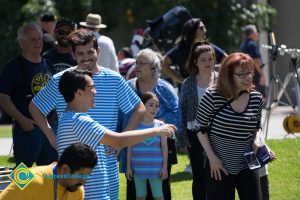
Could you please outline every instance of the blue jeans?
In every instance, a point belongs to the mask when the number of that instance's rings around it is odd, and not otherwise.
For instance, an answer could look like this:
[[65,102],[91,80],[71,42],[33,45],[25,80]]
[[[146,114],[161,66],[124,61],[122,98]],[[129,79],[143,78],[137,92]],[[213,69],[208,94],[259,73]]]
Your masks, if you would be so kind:
[[23,131],[19,125],[19,124],[15,122],[12,129],[13,135],[13,140],[14,146],[13,146],[15,162],[17,167],[22,161],[27,167],[31,167],[36,161],[36,165],[47,165],[55,161],[57,161],[58,157],[57,151],[53,148],[44,134],[39,127],[35,126],[32,131]]

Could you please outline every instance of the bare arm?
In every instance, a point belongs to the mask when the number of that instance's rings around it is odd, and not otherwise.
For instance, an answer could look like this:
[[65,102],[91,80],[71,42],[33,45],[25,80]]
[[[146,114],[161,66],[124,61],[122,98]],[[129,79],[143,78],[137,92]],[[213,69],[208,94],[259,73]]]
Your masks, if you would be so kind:
[[130,119],[125,129],[124,130],[124,131],[133,130],[136,128],[142,119],[146,111],[145,108],[144,104],[141,101],[134,109],[134,110],[131,115]]
[[136,144],[143,141],[148,138],[151,137],[158,135],[165,136],[171,136],[177,128],[174,125],[166,124],[159,127],[140,130],[129,131],[123,132],[121,134],[111,131],[108,130],[101,140],[100,143],[107,145],[118,147],[122,147],[129,146]]
[[223,164],[221,160],[216,156],[212,149],[209,141],[208,136],[205,132],[205,134],[202,134],[202,132],[198,132],[197,134],[198,138],[206,153],[210,163],[211,175],[212,178],[215,178],[215,180],[221,180],[221,171],[223,171],[227,176],[228,174],[226,170],[223,166]]
[[167,137],[165,136],[161,136],[161,146],[163,158],[163,166],[161,172],[161,176],[162,180],[164,180],[168,178],[168,154]]
[[37,124],[46,136],[48,139],[51,145],[56,149],[57,149],[56,136],[48,122],[47,118],[43,114],[34,104],[33,102],[30,102],[29,106],[29,110],[33,118]]
[[16,107],[14,103],[11,101],[10,96],[6,95],[7,94],[0,93],[0,105],[5,112],[9,115],[13,117],[20,125],[23,131],[29,131],[33,130],[35,122],[32,119],[28,118],[21,113]]
[[172,62],[170,58],[167,56],[166,55],[163,59],[162,70],[164,73],[166,75],[171,78],[172,78],[172,80],[176,82],[181,83],[183,82],[184,78],[182,77],[173,70],[172,70],[170,66],[171,66]]
[[132,148],[130,147],[128,147],[127,149],[127,153],[126,168],[126,176],[128,180],[132,180],[133,176],[131,166],[131,152]]

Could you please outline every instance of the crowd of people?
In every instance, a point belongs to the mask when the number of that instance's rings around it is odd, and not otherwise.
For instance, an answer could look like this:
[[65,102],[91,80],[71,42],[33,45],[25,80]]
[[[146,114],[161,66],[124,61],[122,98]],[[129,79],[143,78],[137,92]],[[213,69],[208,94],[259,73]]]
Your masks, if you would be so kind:
[[[245,40],[240,47],[240,51],[228,54],[218,46],[208,41],[206,36],[207,30],[202,20],[198,18],[190,19],[184,24],[180,38],[173,48],[163,55],[149,48],[141,49],[135,57],[129,47],[121,48],[117,55],[112,39],[99,33],[105,27],[99,14],[88,14],[85,20],[79,23],[79,29],[72,19],[62,17],[58,19],[50,13],[44,13],[37,22],[26,24],[19,28],[17,36],[21,51],[19,55],[8,62],[0,76],[0,107],[14,118],[13,127],[13,147],[16,166],[23,162],[28,168],[36,164],[31,170],[38,176],[23,192],[12,183],[0,194],[0,199],[45,199],[87,199],[114,200],[119,199],[119,171],[125,173],[127,189],[127,200],[141,199],[172,200],[171,173],[172,165],[177,164],[177,150],[184,150],[189,157],[193,180],[191,191],[194,200],[217,200],[227,199],[234,200],[236,189],[241,200],[269,200],[267,166],[254,170],[248,165],[244,155],[250,152],[256,153],[263,144],[261,132],[261,116],[265,94],[265,77],[262,67],[264,66],[257,43],[258,33],[255,25],[244,26]],[[71,178],[66,180],[59,178],[46,179],[44,174],[81,174],[80,178]],[[275,153],[266,145],[270,157],[275,160]],[[170,78],[170,82],[159,77],[161,73]],[[173,65],[179,66],[179,71],[174,71]],[[220,64],[219,70],[215,71],[215,64]]]

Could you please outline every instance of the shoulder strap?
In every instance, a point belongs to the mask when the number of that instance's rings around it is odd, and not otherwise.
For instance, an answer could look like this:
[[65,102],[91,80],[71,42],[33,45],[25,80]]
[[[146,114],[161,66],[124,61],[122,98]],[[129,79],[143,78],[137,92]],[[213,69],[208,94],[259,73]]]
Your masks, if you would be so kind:
[[222,110],[228,105],[233,102],[233,99],[229,99],[231,100],[227,100],[219,109],[215,111],[214,116],[220,112]]

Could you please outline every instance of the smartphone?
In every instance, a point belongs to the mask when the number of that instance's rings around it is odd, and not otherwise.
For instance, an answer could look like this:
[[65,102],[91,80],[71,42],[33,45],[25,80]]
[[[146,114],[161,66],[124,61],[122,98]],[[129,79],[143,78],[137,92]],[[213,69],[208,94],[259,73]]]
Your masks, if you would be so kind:
[[254,152],[252,150],[251,152],[245,153],[244,156],[248,165],[251,170],[256,169],[261,167],[261,165]]

